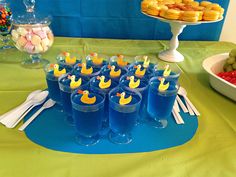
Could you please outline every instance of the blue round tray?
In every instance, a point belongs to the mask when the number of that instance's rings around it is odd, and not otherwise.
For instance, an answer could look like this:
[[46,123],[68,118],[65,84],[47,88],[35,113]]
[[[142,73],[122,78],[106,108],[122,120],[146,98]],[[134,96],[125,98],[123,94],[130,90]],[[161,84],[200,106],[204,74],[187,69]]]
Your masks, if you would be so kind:
[[[191,116],[182,112],[181,111],[181,115],[185,121],[185,125],[177,125],[173,117],[169,117],[168,127],[164,129],[157,129],[145,124],[136,126],[132,132],[133,140],[130,144],[124,145],[118,145],[112,143],[106,139],[102,139],[98,144],[89,147],[81,146],[75,143],[75,127],[68,125],[65,120],[64,114],[60,112],[58,108],[54,107],[53,108],[46,110],[39,115],[36,120],[27,127],[25,132],[28,138],[35,143],[39,145],[52,150],[75,153],[88,154],[111,154],[132,153],[147,152],[159,150],[181,145],[185,143],[191,139],[196,132],[198,125],[198,121],[196,116]],[[32,115],[28,115],[25,120],[26,120]],[[31,114],[37,110],[35,109]]]

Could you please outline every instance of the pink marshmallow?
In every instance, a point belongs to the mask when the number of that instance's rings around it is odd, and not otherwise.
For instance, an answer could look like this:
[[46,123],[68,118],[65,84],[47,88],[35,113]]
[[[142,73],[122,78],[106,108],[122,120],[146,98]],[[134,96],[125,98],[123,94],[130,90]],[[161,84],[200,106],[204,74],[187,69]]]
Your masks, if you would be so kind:
[[28,33],[27,33],[25,37],[26,37],[27,41],[31,41],[32,39],[32,33],[30,32]]
[[31,42],[27,42],[25,46],[24,45],[24,50],[29,53],[34,53],[34,48],[35,48],[33,44]]
[[47,36],[45,31],[39,30],[41,31],[36,31],[35,34],[37,34],[41,39],[45,39]]

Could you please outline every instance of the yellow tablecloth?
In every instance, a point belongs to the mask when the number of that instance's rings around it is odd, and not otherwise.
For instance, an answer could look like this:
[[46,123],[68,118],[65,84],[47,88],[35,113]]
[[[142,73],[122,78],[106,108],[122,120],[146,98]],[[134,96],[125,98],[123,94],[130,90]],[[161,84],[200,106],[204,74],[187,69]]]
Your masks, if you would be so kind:
[[[65,153],[49,150],[39,146],[33,143],[21,132],[0,126],[0,177],[73,177],[75,176],[88,177],[154,177],[158,176],[165,177],[234,177],[236,174],[236,104],[213,90],[210,86],[208,81],[208,77],[201,66],[202,61],[209,56],[220,53],[229,52],[232,48],[236,48],[235,44],[223,42],[181,42],[179,50],[185,57],[185,61],[179,64],[183,72],[180,81],[181,85],[187,89],[190,98],[202,114],[199,118],[199,127],[197,132],[191,141],[181,146],[159,151],[144,153],[109,155],[86,155]],[[21,103],[32,90],[41,89],[45,89],[46,85],[43,70],[35,70],[25,69],[20,66],[19,62],[21,58],[27,56],[15,50],[0,53],[0,114],[1,114]],[[110,55],[120,53],[131,55],[140,55],[142,54],[156,56],[157,52],[166,48],[168,41],[144,41],[122,40],[81,39],[77,38],[56,38],[54,45],[43,57],[55,62],[56,54],[65,50],[82,52],[83,54],[93,51],[101,52]]]

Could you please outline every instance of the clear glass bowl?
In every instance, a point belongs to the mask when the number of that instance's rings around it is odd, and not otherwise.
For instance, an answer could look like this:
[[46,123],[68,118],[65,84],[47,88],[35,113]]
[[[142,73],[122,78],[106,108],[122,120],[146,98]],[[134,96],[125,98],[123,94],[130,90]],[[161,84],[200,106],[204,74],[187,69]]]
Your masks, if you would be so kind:
[[13,40],[16,47],[19,51],[25,52],[30,55],[29,56],[29,57],[25,59],[22,63],[24,67],[31,68],[43,68],[43,66],[49,63],[47,60],[41,58],[41,54],[42,54],[49,50],[49,49],[52,45],[54,41],[54,36],[52,31],[49,26],[51,24],[51,20],[50,16],[44,16],[41,14],[34,12],[35,0],[25,0],[23,1],[26,7],[26,12],[25,12],[21,14],[17,14],[17,16],[13,16],[12,27],[13,28],[11,33],[12,35],[12,40]]
[[12,39],[14,42],[17,49],[23,52],[24,52],[28,53],[30,57],[25,60],[21,63],[27,67],[40,68],[44,67],[42,66],[48,63],[48,61],[46,60],[41,58],[41,54],[45,53],[52,45],[54,41],[54,36],[51,29],[49,28],[48,24],[32,24],[34,25],[28,24],[13,24],[13,29],[11,33],[12,35]]

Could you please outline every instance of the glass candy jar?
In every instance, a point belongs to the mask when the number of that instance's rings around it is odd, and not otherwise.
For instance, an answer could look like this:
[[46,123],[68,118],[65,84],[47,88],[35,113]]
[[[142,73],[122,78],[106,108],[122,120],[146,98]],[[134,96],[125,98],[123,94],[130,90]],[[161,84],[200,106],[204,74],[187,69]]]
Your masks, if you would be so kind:
[[41,58],[41,55],[47,51],[52,45],[54,40],[54,36],[49,26],[51,23],[51,18],[49,17],[44,17],[41,15],[34,12],[35,0],[24,0],[24,3],[26,7],[27,12],[21,15],[19,15],[13,18],[13,29],[11,33],[12,35],[12,39],[14,42],[17,49],[30,55],[29,56],[29,57],[22,62],[23,66],[29,68],[42,68],[44,65],[50,63],[46,60]]
[[10,38],[8,34],[9,34],[11,29],[12,23],[12,13],[8,3],[7,4],[5,0],[0,0],[0,31],[1,39],[2,43],[0,49],[1,50],[12,48],[14,47],[10,45],[9,46],[10,39],[8,38]]

